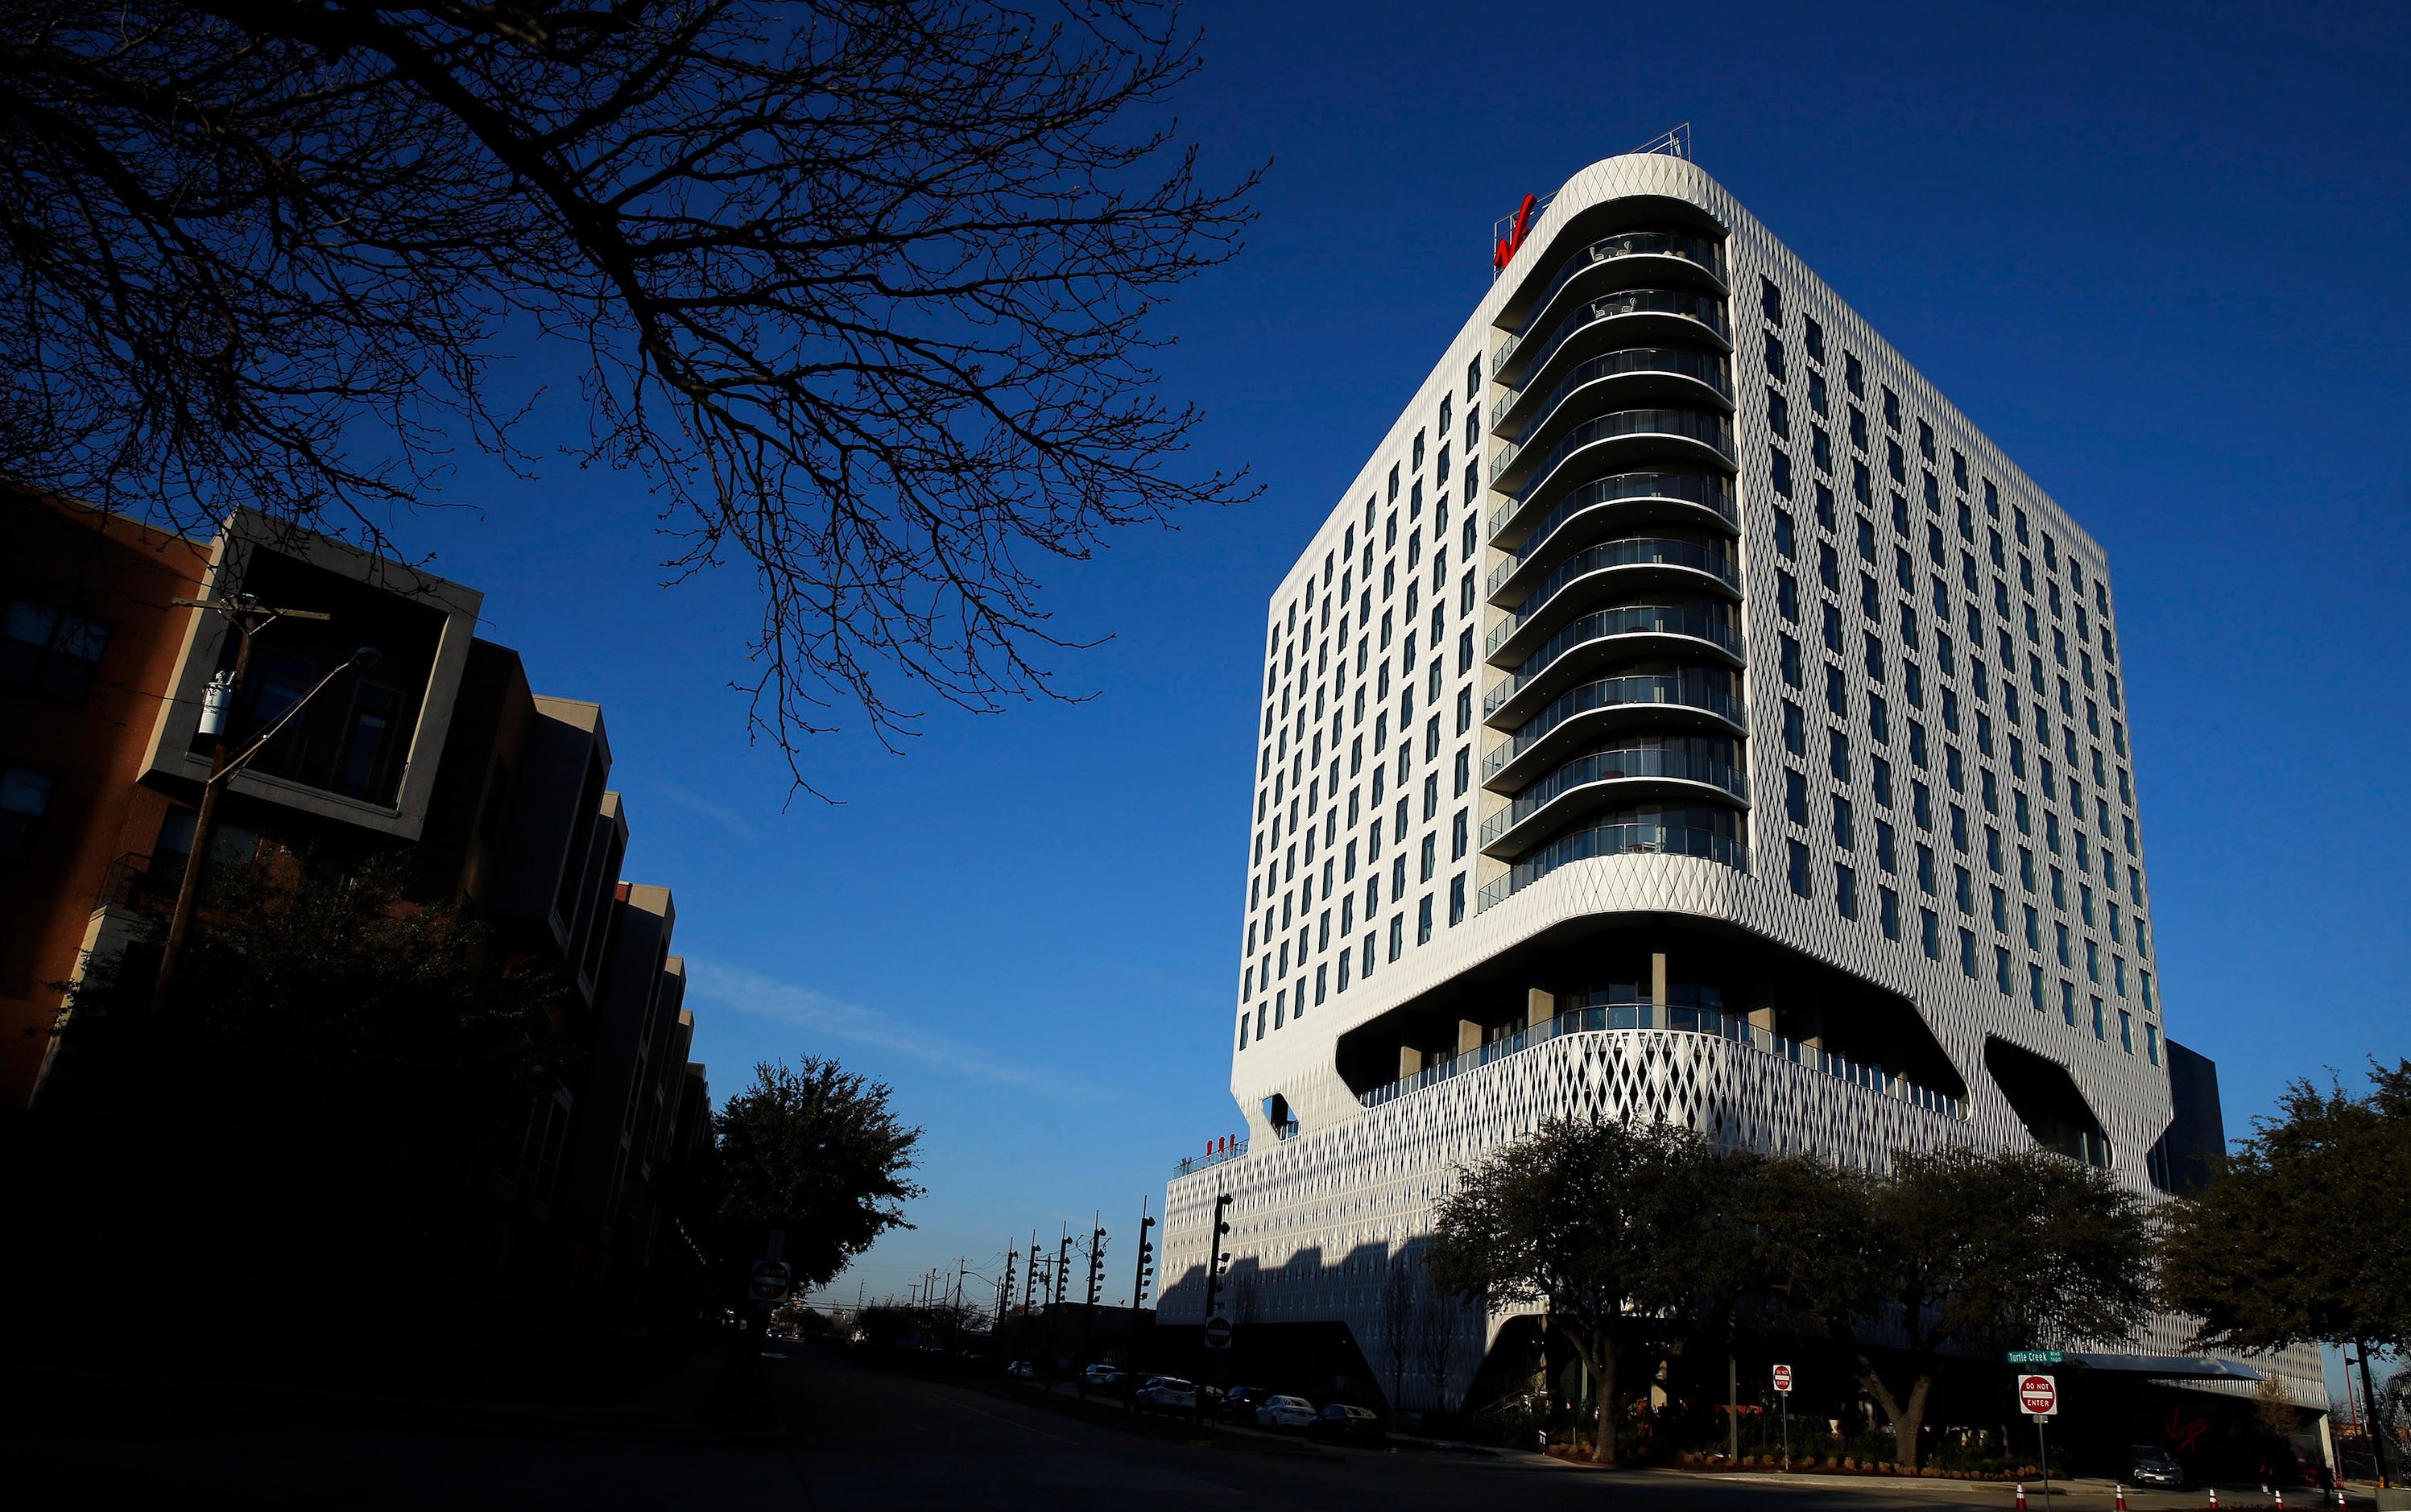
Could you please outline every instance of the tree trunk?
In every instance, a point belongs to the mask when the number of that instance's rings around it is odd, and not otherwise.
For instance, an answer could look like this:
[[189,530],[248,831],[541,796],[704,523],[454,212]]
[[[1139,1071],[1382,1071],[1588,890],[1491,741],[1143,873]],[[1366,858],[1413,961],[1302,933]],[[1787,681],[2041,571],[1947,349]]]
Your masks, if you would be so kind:
[[1616,1462],[1616,1417],[1615,1406],[1616,1392],[1616,1348],[1612,1337],[1602,1330],[1597,1340],[1595,1371],[1598,1376],[1597,1393],[1598,1414],[1594,1458],[1597,1462],[1612,1465]]
[[1905,1469],[1919,1469],[1919,1438],[1922,1417],[1930,1396],[1934,1377],[1931,1366],[1921,1367],[1913,1383],[1905,1404],[1895,1396],[1864,1354],[1857,1356],[1858,1378],[1886,1416],[1895,1436],[1896,1460]]

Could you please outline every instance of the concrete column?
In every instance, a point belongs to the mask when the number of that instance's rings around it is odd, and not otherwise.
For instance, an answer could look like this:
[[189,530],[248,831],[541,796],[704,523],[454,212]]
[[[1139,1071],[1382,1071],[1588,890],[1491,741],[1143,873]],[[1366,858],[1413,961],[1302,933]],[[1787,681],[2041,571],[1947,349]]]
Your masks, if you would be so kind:
[[1554,995],[1537,988],[1527,989],[1527,1027],[1537,1027],[1550,1021],[1556,1012]]
[[1399,1051],[1398,1061],[1398,1078],[1402,1079],[1417,1074],[1423,1069],[1424,1059],[1421,1052],[1413,1047],[1402,1046]]
[[1652,1001],[1661,1007],[1668,1003],[1669,987],[1668,973],[1668,956],[1661,952],[1652,956]]
[[1483,1045],[1483,1025],[1473,1021],[1460,1019],[1457,1028],[1457,1054],[1461,1055],[1478,1051]]

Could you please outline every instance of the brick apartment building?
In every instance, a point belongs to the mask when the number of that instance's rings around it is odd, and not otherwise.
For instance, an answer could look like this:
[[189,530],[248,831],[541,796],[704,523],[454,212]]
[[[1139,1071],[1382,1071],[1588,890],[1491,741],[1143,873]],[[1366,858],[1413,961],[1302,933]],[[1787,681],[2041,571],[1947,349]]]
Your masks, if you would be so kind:
[[477,1264],[501,1274],[538,1263],[588,1292],[627,1286],[633,1273],[697,1259],[673,1214],[679,1182],[710,1135],[706,1068],[689,1059],[694,1030],[669,890],[621,880],[630,833],[599,705],[534,693],[517,652],[476,637],[480,592],[247,513],[201,543],[56,499],[0,494],[0,1109],[40,1107],[71,985],[165,919],[190,851],[211,743],[197,730],[211,676],[234,663],[234,639],[221,616],[169,602],[247,593],[269,604],[321,611],[327,619],[281,618],[260,634],[233,713],[235,733],[265,727],[362,645],[381,652],[373,669],[334,682],[225,788],[212,863],[242,861],[270,845],[338,868],[384,854],[402,857],[414,896],[454,900],[488,927],[509,963],[548,966],[576,998],[570,1017],[586,1038],[581,1071],[543,1090],[512,1137],[480,1141],[453,1197],[482,1214]]

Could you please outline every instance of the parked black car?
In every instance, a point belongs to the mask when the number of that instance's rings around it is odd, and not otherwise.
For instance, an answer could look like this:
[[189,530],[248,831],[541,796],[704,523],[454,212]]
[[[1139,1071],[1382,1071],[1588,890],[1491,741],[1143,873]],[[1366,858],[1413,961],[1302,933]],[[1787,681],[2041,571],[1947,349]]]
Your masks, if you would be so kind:
[[1308,1436],[1318,1442],[1381,1445],[1386,1437],[1380,1417],[1371,1410],[1351,1405],[1336,1403],[1323,1408],[1308,1430]]
[[2126,1479],[2137,1485],[2178,1489],[2185,1487],[2186,1476],[2181,1462],[2165,1447],[2149,1445],[2130,1446]]

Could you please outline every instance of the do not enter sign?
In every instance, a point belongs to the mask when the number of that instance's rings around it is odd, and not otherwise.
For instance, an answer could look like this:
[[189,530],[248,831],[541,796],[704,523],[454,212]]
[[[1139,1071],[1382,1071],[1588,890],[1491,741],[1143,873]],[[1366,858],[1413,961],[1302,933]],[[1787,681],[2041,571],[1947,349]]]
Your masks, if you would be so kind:
[[2022,1408],[2025,1413],[2038,1418],[2056,1415],[2057,1398],[2054,1376],[2039,1374],[2026,1374],[2019,1377],[2018,1393]]
[[1787,1394],[1792,1390],[1793,1379],[1791,1367],[1787,1364],[1775,1364],[1773,1368],[1773,1383],[1775,1392]]
[[785,1261],[777,1259],[764,1259],[757,1262],[752,1272],[749,1287],[751,1296],[758,1302],[772,1303],[784,1300],[788,1296],[793,1281],[793,1271]]

